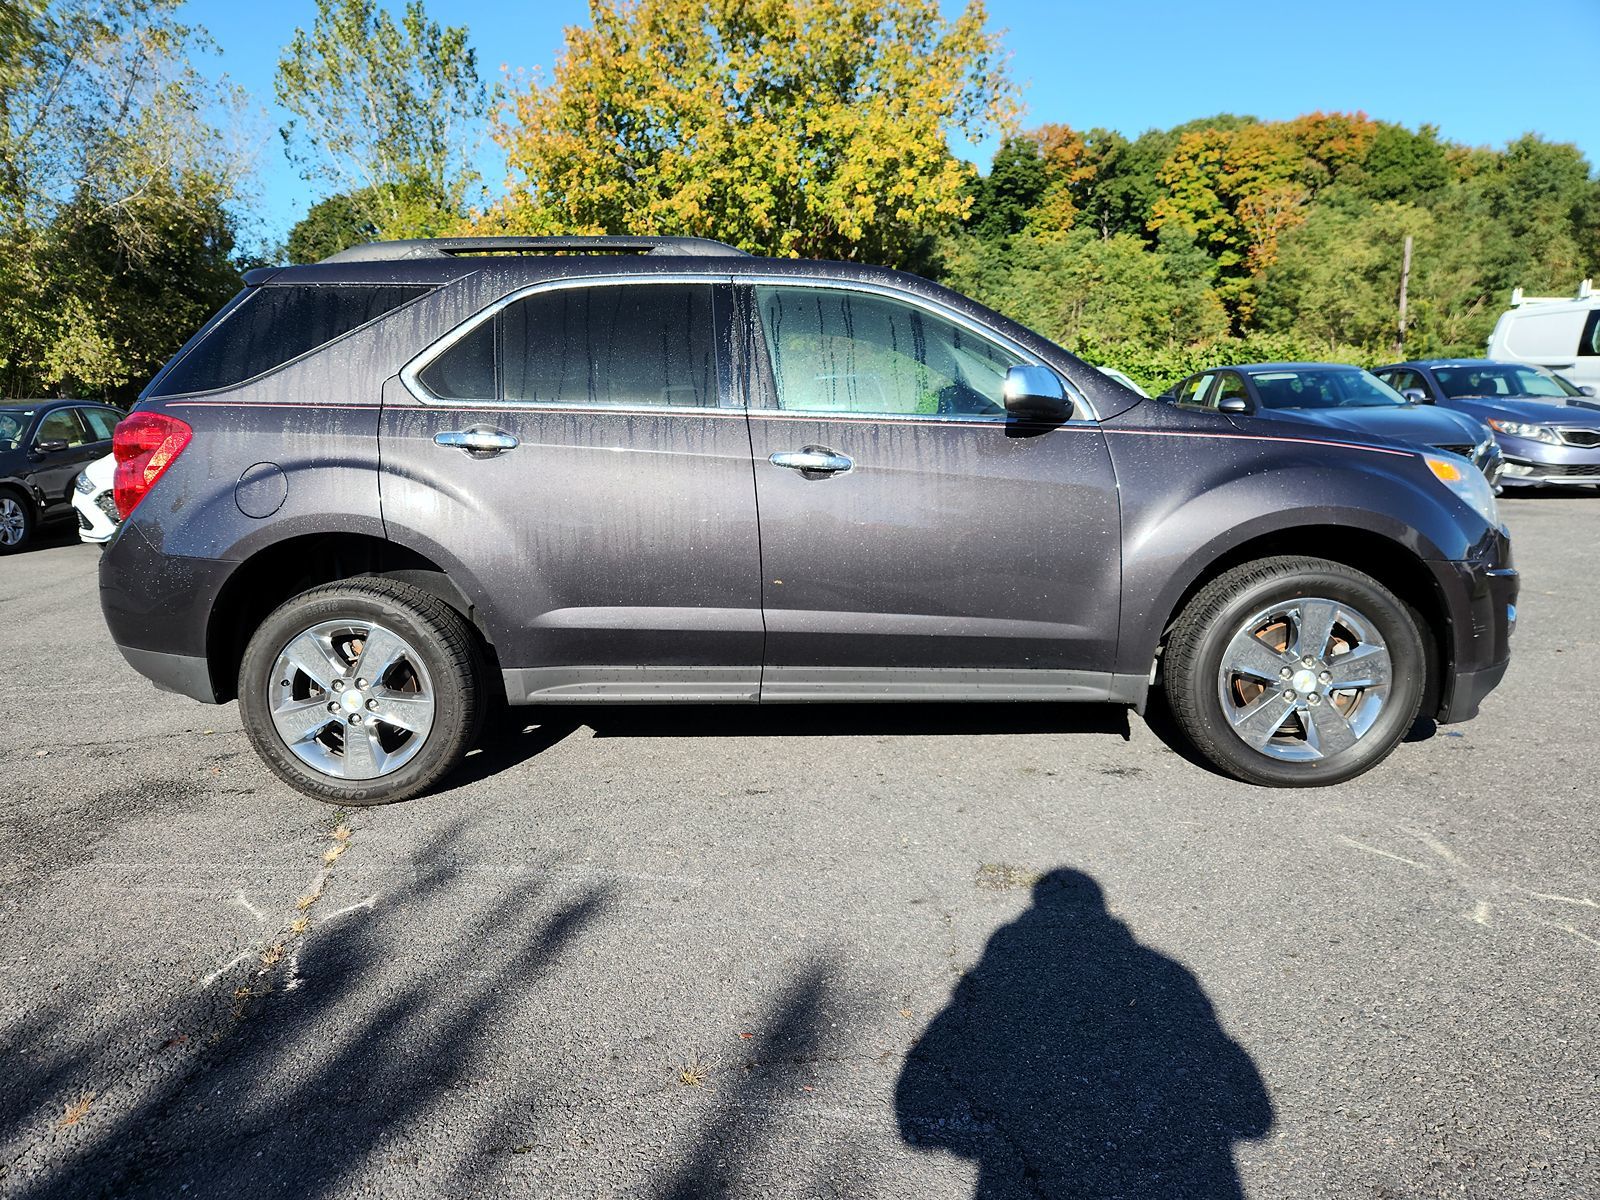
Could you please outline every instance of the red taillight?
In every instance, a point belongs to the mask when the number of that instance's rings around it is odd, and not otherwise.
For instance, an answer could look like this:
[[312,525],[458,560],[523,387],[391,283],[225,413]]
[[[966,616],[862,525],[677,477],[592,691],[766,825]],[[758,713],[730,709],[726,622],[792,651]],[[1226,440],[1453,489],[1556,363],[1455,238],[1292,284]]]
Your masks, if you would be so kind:
[[116,463],[114,478],[114,502],[123,519],[127,518],[189,442],[192,436],[192,428],[181,420],[156,412],[135,412],[117,424],[114,431],[113,452]]

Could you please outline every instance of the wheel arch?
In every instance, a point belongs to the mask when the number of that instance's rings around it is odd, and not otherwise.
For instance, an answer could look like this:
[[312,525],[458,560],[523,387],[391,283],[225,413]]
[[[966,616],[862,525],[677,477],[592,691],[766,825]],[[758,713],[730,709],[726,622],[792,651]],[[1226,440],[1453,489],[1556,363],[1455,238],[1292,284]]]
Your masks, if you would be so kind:
[[1299,525],[1261,533],[1222,549],[1195,569],[1162,616],[1156,641],[1149,646],[1145,663],[1157,661],[1180,614],[1200,590],[1224,573],[1243,564],[1277,556],[1314,557],[1337,562],[1368,574],[1399,597],[1418,617],[1428,667],[1421,710],[1425,715],[1437,712],[1443,699],[1443,685],[1453,665],[1454,648],[1448,604],[1435,576],[1415,551],[1396,539],[1367,528],[1342,525]]
[[301,534],[265,546],[240,563],[220,589],[207,623],[206,654],[213,689],[219,702],[236,699],[238,671],[249,639],[272,610],[294,595],[320,585],[358,577],[380,577],[404,582],[423,590],[459,612],[474,629],[494,680],[500,678],[492,640],[480,606],[445,566],[418,551],[370,534],[350,532]]

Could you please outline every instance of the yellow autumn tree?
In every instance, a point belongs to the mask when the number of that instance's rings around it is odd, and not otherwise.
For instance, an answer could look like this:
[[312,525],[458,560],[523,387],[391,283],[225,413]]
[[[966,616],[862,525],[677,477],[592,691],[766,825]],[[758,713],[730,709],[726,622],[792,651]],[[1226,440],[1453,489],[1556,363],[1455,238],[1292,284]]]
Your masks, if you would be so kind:
[[552,79],[513,92],[496,120],[496,137],[507,155],[508,195],[474,223],[481,232],[674,234],[714,237],[762,254],[828,257],[899,264],[915,261],[934,235],[954,229],[968,213],[973,168],[951,153],[951,138],[977,139],[1012,125],[1018,108],[996,34],[986,30],[983,0],[971,0],[955,19],[943,18],[937,0],[593,0],[590,26],[570,26]]

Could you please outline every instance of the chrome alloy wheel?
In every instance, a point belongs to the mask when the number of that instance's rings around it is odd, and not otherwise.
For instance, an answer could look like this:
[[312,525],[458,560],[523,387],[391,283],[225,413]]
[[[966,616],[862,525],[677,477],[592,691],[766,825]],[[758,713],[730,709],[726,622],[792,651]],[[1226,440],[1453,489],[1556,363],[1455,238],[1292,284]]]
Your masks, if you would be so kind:
[[11,548],[20,544],[26,532],[26,514],[20,503],[11,496],[0,497],[0,543]]
[[1302,762],[1328,758],[1352,747],[1374,726],[1388,699],[1392,677],[1391,655],[1376,625],[1350,605],[1326,598],[1306,597],[1277,602],[1244,620],[1224,649],[1218,676],[1218,694],[1224,713],[1235,734],[1256,751],[1281,761]]
[[339,779],[364,780],[389,775],[409,762],[424,745],[435,717],[435,691],[419,653],[396,632],[365,621],[330,621],[317,624],[294,637],[281,649],[268,685],[268,708],[277,734],[291,752],[314,770]]

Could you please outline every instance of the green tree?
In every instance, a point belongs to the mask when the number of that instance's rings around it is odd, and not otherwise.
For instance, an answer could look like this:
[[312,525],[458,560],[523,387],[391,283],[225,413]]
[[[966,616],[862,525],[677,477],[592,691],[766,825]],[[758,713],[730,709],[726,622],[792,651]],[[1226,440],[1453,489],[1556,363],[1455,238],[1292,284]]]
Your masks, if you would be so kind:
[[993,160],[989,174],[974,182],[973,206],[969,218],[970,228],[980,236],[991,239],[1004,237],[1020,232],[1028,222],[1029,214],[1043,198],[1047,184],[1046,165],[1041,156],[1038,141],[1031,137],[1013,137],[1003,141]]
[[329,197],[313,205],[304,217],[291,228],[286,245],[288,260],[295,264],[316,262],[346,248],[381,238],[381,231],[371,216],[378,207],[364,191],[356,193],[343,193]]
[[309,31],[297,28],[279,61],[275,82],[277,101],[295,116],[280,131],[290,158],[308,180],[319,182],[367,207],[363,215],[386,238],[436,235],[455,226],[465,214],[477,177],[471,166],[489,100],[465,27],[444,27],[428,18],[422,0],[408,0],[398,22],[374,0],[317,0],[317,15]]
[[956,228],[971,208],[970,169],[948,149],[954,133],[973,139],[1009,126],[1016,105],[996,36],[986,31],[981,0],[947,21],[933,0],[594,0],[591,25],[570,27],[552,82],[517,93],[500,115],[497,132],[515,181],[508,196],[485,217],[485,227],[515,231],[697,234],[718,237],[759,252],[905,263],[923,261],[932,236]]
[[185,340],[202,314],[239,285],[231,260],[235,236],[234,210],[247,189],[251,165],[213,120],[240,122],[245,102],[237,90],[204,78],[191,63],[194,51],[213,48],[203,30],[176,21],[177,0],[60,0],[50,5],[12,5],[0,25],[11,45],[0,81],[0,163],[0,243],[9,269],[0,276],[0,369],[7,394],[66,393],[124,395]]

